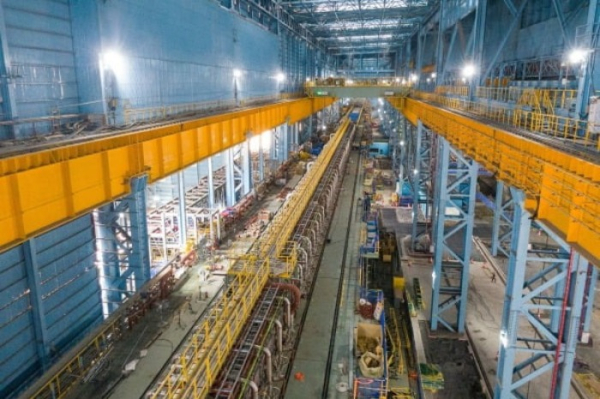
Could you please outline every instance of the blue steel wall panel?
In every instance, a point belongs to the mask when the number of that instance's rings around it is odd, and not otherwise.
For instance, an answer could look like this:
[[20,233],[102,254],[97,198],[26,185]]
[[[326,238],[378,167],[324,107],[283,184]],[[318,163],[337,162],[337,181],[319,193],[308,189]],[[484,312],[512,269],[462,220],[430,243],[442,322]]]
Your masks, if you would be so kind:
[[21,247],[16,247],[0,255],[0,397],[5,396],[3,393],[19,375],[26,375],[29,370],[38,366],[38,362],[29,293],[23,255]]
[[[57,110],[61,113],[75,113],[79,111],[78,104],[79,100],[75,70],[69,6],[68,0],[4,0],[2,4],[4,13],[9,63],[13,77],[11,81],[14,88],[16,108],[12,114],[21,118],[48,116]],[[21,138],[48,127],[38,124],[35,131],[31,125],[20,125],[15,131],[16,138]]]
[[[239,98],[244,98],[272,94],[278,89],[274,78],[278,70],[277,53],[278,49],[277,36],[212,2],[192,2],[185,0],[176,0],[168,2],[156,0],[134,0],[126,2],[97,2],[92,6],[81,0],[72,0],[73,26],[78,67],[78,75],[81,82],[96,80],[91,89],[85,88],[80,93],[83,101],[96,101],[102,98],[99,81],[105,79],[105,98],[116,96],[122,105],[126,104],[134,108],[152,107],[172,104],[234,98],[233,69],[239,69],[242,73],[238,83]],[[122,58],[122,66],[113,69],[115,74],[98,70],[101,54],[109,51],[118,52]],[[88,33],[90,29],[98,29],[101,34]]]
[[[563,50],[563,40],[557,18],[553,12],[551,18],[541,22],[523,27],[523,21],[519,20],[516,31],[512,35],[498,58],[497,62],[546,56],[558,56]],[[513,17],[502,0],[488,0],[484,50],[485,54],[485,60],[490,60],[497,49],[502,39],[506,33],[506,29]],[[565,17],[568,21],[568,32],[573,39],[575,27],[586,24],[587,7],[574,8],[568,7],[563,9],[567,11]]]
[[[58,355],[69,349],[84,334],[102,321],[102,310],[96,265],[92,220],[91,216],[85,216],[36,238],[36,265],[41,285],[38,290],[42,298],[42,308],[45,321],[47,342],[46,346],[51,355]],[[0,254],[0,397],[4,397],[30,378],[37,375],[40,371],[41,364],[36,346],[37,337],[35,332],[32,308],[36,302],[31,296],[25,263],[25,246],[22,245]]]
[[76,220],[49,233],[42,235],[36,239],[37,247],[37,256],[42,284],[40,288],[48,331],[48,339],[59,351],[66,347],[71,339],[83,333],[102,319],[102,314],[97,270],[94,264],[95,254],[92,217],[86,216]]

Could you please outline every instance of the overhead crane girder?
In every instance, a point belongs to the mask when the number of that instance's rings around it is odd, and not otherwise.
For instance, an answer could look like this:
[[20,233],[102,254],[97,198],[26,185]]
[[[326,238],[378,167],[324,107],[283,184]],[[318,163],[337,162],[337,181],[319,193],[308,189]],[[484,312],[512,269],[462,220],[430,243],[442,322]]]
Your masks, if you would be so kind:
[[286,123],[295,123],[332,104],[335,99],[326,97],[322,98],[305,98],[280,102],[259,107],[248,108],[133,132],[128,132],[78,143],[8,157],[0,160],[0,250],[4,250],[25,240],[91,211],[95,208],[130,193],[129,180],[147,173],[149,183],[156,181],[224,150],[244,142],[248,132],[260,133]]
[[548,226],[580,253],[600,268],[600,176],[600,165],[583,159],[576,154],[562,151],[551,146],[505,130],[497,125],[471,118],[430,103],[405,97],[388,99],[415,126],[419,119],[428,128],[447,139],[451,145],[476,161],[502,181],[511,186],[523,190],[526,196],[525,209]]

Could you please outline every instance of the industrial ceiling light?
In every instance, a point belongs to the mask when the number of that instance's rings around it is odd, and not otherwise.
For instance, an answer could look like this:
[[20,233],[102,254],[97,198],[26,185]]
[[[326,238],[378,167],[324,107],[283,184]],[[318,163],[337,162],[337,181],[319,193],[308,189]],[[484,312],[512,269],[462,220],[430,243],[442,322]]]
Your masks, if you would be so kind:
[[400,141],[400,146],[404,146],[405,145],[405,141],[403,140]]
[[413,74],[410,75],[410,79],[412,82],[416,82],[418,80],[418,76],[417,75],[413,73]]
[[583,63],[586,59],[589,52],[589,50],[581,49],[575,48],[577,49],[574,49],[570,52],[568,57],[569,63],[574,64],[578,64]]
[[432,74],[431,72],[431,78],[434,79],[435,79],[437,75],[434,71]]
[[399,83],[400,82],[400,78],[398,77],[396,77],[395,80],[396,83]]
[[466,64],[463,68],[462,74],[464,78],[469,78],[473,77],[476,73],[477,71],[475,65],[471,64]]
[[275,77],[275,78],[277,81],[277,82],[281,83],[285,81],[285,75],[282,73],[278,73]]
[[108,50],[101,54],[101,58],[102,66],[105,70],[110,70],[116,73],[123,71],[125,64],[124,58],[118,51],[114,50]]
[[236,79],[237,78],[241,77],[241,73],[242,74],[240,70],[238,69],[234,69],[233,71],[233,75]]

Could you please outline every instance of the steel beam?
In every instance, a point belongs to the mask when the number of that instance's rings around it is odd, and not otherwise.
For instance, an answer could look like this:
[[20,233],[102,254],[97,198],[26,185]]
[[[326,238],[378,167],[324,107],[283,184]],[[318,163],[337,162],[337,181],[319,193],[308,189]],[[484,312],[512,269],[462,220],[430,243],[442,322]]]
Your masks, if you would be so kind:
[[[444,138],[439,140],[438,172],[436,182],[436,215],[433,244],[434,248],[434,262],[432,280],[431,330],[435,332],[440,324],[450,331],[464,333],[465,327],[469,272],[472,244],[472,236],[474,221],[475,198],[477,182],[478,164],[474,161],[466,158],[452,147]],[[446,226],[446,220],[454,222],[452,225]],[[454,216],[447,216],[449,212]]]
[[320,97],[294,100],[210,116],[194,120],[137,131],[126,131],[107,137],[71,142],[65,142],[64,146],[37,150],[30,149],[27,153],[8,155],[0,160],[0,250],[4,250],[70,220],[88,213],[92,210],[130,193],[129,178],[148,173],[148,182],[154,182],[245,141],[247,131],[261,132],[282,124],[297,122],[333,102],[331,98]]

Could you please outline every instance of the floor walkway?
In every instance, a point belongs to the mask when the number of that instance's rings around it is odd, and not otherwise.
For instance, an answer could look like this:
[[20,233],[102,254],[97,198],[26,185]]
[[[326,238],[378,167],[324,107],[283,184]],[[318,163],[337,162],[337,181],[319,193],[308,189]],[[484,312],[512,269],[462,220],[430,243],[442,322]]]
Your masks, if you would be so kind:
[[[328,236],[331,241],[325,246],[311,299],[299,344],[295,356],[292,370],[285,395],[286,399],[319,399],[323,394],[329,353],[336,309],[336,303],[340,286],[340,279],[352,278],[357,261],[354,255],[358,253],[358,238],[360,225],[355,208],[355,203],[361,192],[361,184],[355,184],[362,169],[358,168],[359,156],[358,152],[352,152],[347,167],[348,171],[342,187]],[[346,305],[350,300],[352,308],[355,301],[347,290],[341,297],[338,320],[346,320],[353,317],[353,310],[349,312]],[[348,342],[342,339],[334,346],[333,364],[339,363],[344,355],[348,353]],[[348,331],[337,331],[337,337],[348,337]],[[294,377],[297,372],[304,374],[304,381],[298,380]],[[331,384],[338,383],[338,376],[331,375]],[[347,393],[340,397],[347,398]]]

